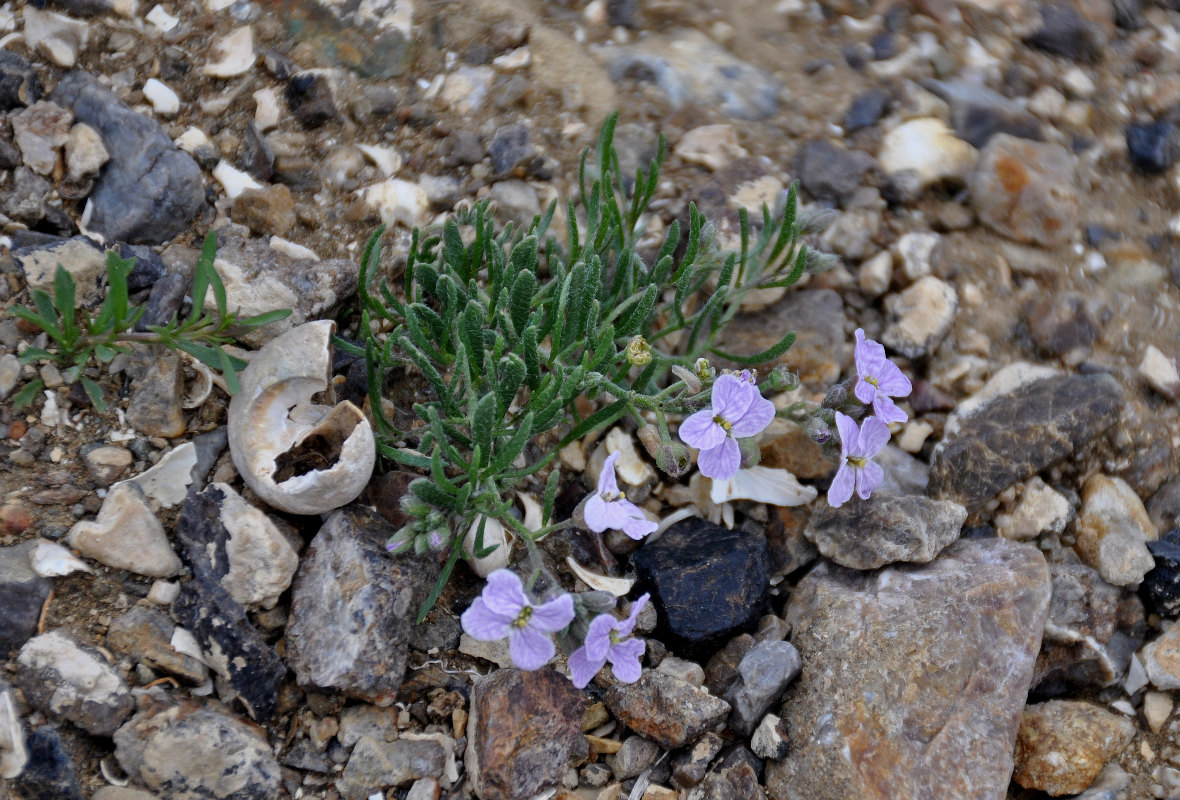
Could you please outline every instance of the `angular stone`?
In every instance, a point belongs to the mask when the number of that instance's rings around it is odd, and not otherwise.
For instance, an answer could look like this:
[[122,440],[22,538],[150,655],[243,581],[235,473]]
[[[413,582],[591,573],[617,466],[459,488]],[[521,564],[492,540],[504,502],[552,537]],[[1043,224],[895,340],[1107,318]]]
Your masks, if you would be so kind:
[[1023,787],[1039,790],[1054,796],[1073,795],[1083,791],[1093,783],[1109,760],[1116,759],[1134,736],[1136,727],[1130,720],[1087,702],[1056,700],[1025,707],[1016,741],[1014,781]]
[[10,255],[24,273],[29,288],[44,290],[52,295],[55,275],[59,263],[70,275],[76,284],[75,306],[80,307],[84,304],[101,298],[103,294],[101,282],[106,275],[105,268],[106,260],[102,250],[89,237],[77,236],[42,245],[32,245],[13,250]]
[[1073,351],[1090,347],[1101,335],[1103,313],[1099,301],[1095,298],[1087,298],[1077,295],[1052,293],[1038,296],[1028,303],[1023,310],[1023,315],[1033,341],[1041,350],[1056,356],[1062,356]]
[[[690,800],[762,800],[766,796],[760,784],[755,766],[757,760],[751,757],[722,758],[709,772],[701,784],[689,794]],[[743,748],[734,752],[750,753]]]
[[743,657],[738,667],[739,678],[723,696],[732,707],[728,722],[730,729],[743,736],[750,735],[766,713],[801,671],[802,663],[799,653],[788,641],[765,641],[757,644]]
[[36,102],[41,97],[41,85],[37,71],[28,61],[10,49],[2,49],[0,53],[0,110],[7,111],[22,106],[27,106]]
[[171,644],[176,627],[166,614],[150,605],[139,603],[111,623],[107,631],[106,644],[113,651],[125,654],[155,670],[163,671],[181,678],[190,684],[199,685],[208,679],[209,673],[207,668],[202,662],[190,655],[178,651]]
[[930,79],[922,82],[923,86],[941,97],[950,105],[952,124],[958,137],[977,148],[983,148],[994,135],[1002,133],[1029,140],[1042,140],[1040,121],[1025,109],[1023,105],[981,84],[964,80],[941,81]]
[[717,734],[707,731],[692,746],[683,749],[673,756],[671,777],[674,785],[679,788],[690,788],[699,784],[704,778],[710,764],[725,744],[725,740]]
[[762,535],[729,530],[696,517],[675,524],[657,540],[645,545],[631,559],[640,587],[651,594],[660,619],[660,639],[678,654],[691,659],[713,652],[732,636],[744,630],[752,630],[766,610],[769,594],[770,555],[766,540]]
[[625,739],[617,752],[607,758],[616,779],[625,780],[638,777],[655,759],[660,753],[659,746],[641,736],[630,736]]
[[443,773],[445,758],[444,748],[436,742],[428,740],[414,740],[404,739],[388,742],[365,736],[358,741],[342,774],[336,782],[336,786],[344,800],[365,800],[373,794],[391,787],[401,787],[423,777],[439,777]]
[[1036,539],[1042,532],[1061,533],[1070,519],[1073,510],[1068,500],[1061,494],[1046,484],[1035,475],[1026,484],[1020,499],[1010,514],[996,514],[995,526],[1000,536],[1018,541],[1028,541]]
[[942,341],[949,330],[958,306],[958,297],[954,288],[933,275],[922,277],[900,293],[888,295],[886,301],[888,324],[882,334],[882,343],[891,350],[911,359],[923,358],[931,354]]
[[852,193],[860,184],[862,176],[874,163],[872,157],[860,150],[849,151],[825,138],[810,139],[801,146],[795,158],[795,171],[804,188],[816,199],[834,201]]
[[32,553],[38,542],[33,540],[9,547],[0,548],[0,656],[7,656],[9,650],[23,645],[36,631],[42,606],[48,597],[53,585],[52,581],[37,574],[32,567]]
[[1002,235],[1019,242],[1054,247],[1071,241],[1079,225],[1080,199],[1074,180],[1076,157],[1059,144],[1034,142],[1002,133],[992,137],[983,151],[969,182],[972,204],[983,223]]
[[24,163],[37,173],[43,175],[51,175],[59,159],[59,151],[66,142],[73,119],[69,111],[54,103],[46,101],[38,101],[27,108],[12,114],[10,120],[13,130],[13,139],[21,151]]
[[933,453],[928,494],[933,497],[954,500],[973,512],[1013,482],[1030,476],[1055,463],[1106,430],[1117,421],[1123,398],[1123,391],[1117,380],[1108,374],[1056,376],[1034,380],[993,398],[969,416],[959,418],[956,428],[937,445]]
[[67,539],[70,546],[106,565],[152,577],[169,577],[177,574],[182,566],[180,560],[174,552],[162,525],[147,504],[141,489],[133,483],[125,482],[111,488],[95,520],[76,523],[70,530]]
[[81,787],[73,761],[63,744],[56,729],[51,726],[42,726],[31,733],[26,742],[29,760],[25,770],[17,781],[25,800],[85,800],[86,796]]
[[1174,529],[1165,534],[1162,538],[1147,545],[1152,554],[1155,564],[1154,568],[1145,575],[1141,587],[1152,606],[1161,616],[1174,617],[1180,614],[1180,529]]
[[781,718],[774,714],[767,714],[761,721],[751,736],[751,748],[755,755],[765,759],[780,760],[786,756],[789,751],[788,739]]
[[381,708],[366,704],[348,707],[341,713],[338,725],[337,740],[345,749],[350,749],[363,737],[370,737],[379,741],[391,741],[397,738],[398,732],[397,726],[398,708]]
[[465,763],[473,788],[481,800],[521,800],[559,786],[574,748],[582,738],[581,723],[586,698],[568,680],[547,667],[533,672],[505,669],[495,671],[475,683],[472,690]]
[[[1155,688],[1166,691],[1180,689],[1180,626],[1173,625],[1141,649],[1137,655],[1139,661],[1142,665],[1146,678]],[[1133,663],[1131,669],[1133,675],[1134,669]]]
[[126,418],[129,424],[148,436],[172,438],[182,435],[187,426],[182,407],[183,381],[179,355],[171,352],[159,354],[150,361],[146,374],[135,389],[128,406]]
[[932,500],[922,496],[895,496],[877,491],[868,501],[845,504],[837,509],[822,504],[812,516],[804,530],[804,535],[815,544],[821,553],[842,566],[862,570],[872,570],[887,564],[899,562],[926,563],[932,560],[947,546],[958,538],[967,513],[963,507],[951,501]]
[[788,759],[767,765],[766,786],[772,800],[805,796],[819,800],[892,800],[903,796],[975,799],[1004,797],[1012,768],[1012,751],[1051,595],[1045,559],[1035,547],[994,539],[957,541],[928,565],[888,567],[873,573],[854,572],[823,561],[802,580],[791,595],[786,616],[807,669],[789,692],[781,713],[788,730],[799,733]]
[[[211,532],[217,541],[216,546],[224,548],[227,570],[221,579],[221,584],[235,601],[245,606],[258,606],[265,609],[273,608],[282,594],[290,585],[298,565],[298,557],[288,540],[266,514],[248,503],[227,484],[215,483],[203,491],[210,493],[219,493],[221,506],[219,530]],[[222,531],[227,538],[221,538]]]
[[1096,570],[1081,564],[1051,564],[1052,594],[1043,636],[1042,648],[1034,670],[1033,689],[1044,697],[1113,686],[1126,675],[1131,656],[1143,643],[1146,625],[1142,604],[1136,595],[1118,589],[1102,580]]
[[259,728],[229,714],[216,703],[206,704],[151,695],[142,700],[139,712],[114,734],[115,757],[125,773],[166,800],[194,800],[208,798],[223,800],[277,800],[280,796],[280,768],[266,739]]
[[16,684],[21,688],[32,705],[71,722],[90,733],[109,737],[131,713],[135,704],[130,690],[114,668],[99,651],[79,644],[62,630],[55,630],[29,640],[21,649],[17,659]]
[[609,689],[603,701],[613,715],[632,730],[671,750],[693,742],[704,733],[725,720],[731,709],[729,704],[702,689],[658,671],[645,671],[638,682],[631,684],[616,684]]
[[[64,147],[67,175],[71,181],[81,183],[88,177],[96,174],[111,158],[103,143],[101,136],[92,126],[80,122],[71,127]],[[131,285],[133,281],[129,281],[129,288],[138,288]]]
[[88,124],[100,133],[111,158],[99,177],[90,195],[93,210],[88,226],[109,241],[155,244],[162,243],[181,233],[206,205],[204,186],[200,168],[191,156],[178,149],[157,122],[134,111],[89,73],[76,70],[63,77],[51,96],[54,101],[71,109],[77,121]]
[[1096,474],[1086,480],[1082,493],[1082,507],[1075,525],[1075,550],[1084,562],[1095,568],[1108,583],[1119,586],[1136,586],[1156,564],[1146,544],[1158,539],[1158,532],[1150,519],[1142,502],[1132,488],[1120,478]]
[[133,456],[130,451],[123,447],[108,445],[104,445],[81,451],[80,458],[93,478],[96,484],[102,487],[108,487],[118,479],[131,465],[133,461]]
[[405,670],[412,624],[437,574],[436,562],[416,557],[391,557],[384,545],[396,529],[380,516],[356,505],[331,513],[307,550],[294,583],[290,621],[287,628],[287,661],[301,685],[336,690],[368,702],[386,706],[395,700]]
[[889,176],[911,175],[920,189],[944,181],[963,182],[976,162],[978,153],[976,149],[955,135],[942,120],[932,117],[922,117],[904,122],[891,130],[883,137],[878,157],[882,170]]

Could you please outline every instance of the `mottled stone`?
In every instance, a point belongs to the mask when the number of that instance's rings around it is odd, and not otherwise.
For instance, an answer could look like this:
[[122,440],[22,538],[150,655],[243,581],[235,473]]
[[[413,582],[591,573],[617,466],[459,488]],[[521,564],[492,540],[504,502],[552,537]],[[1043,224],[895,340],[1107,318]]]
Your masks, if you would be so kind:
[[106,565],[152,577],[171,577],[180,571],[181,561],[173,551],[167,535],[138,485],[127,481],[111,488],[95,520],[78,522],[70,529],[67,539],[70,546]]
[[1004,798],[1008,783],[1019,716],[1027,695],[1051,592],[1045,560],[1036,548],[999,539],[958,541],[928,565],[891,567],[867,574],[820,562],[792,592],[786,615],[806,668],[787,696],[781,714],[793,736],[791,756],[767,766],[766,787],[772,800],[807,797],[817,800],[893,800],[900,797],[932,797],[976,800]]
[[56,240],[45,244],[36,244],[14,249],[9,255],[24,273],[29,288],[44,290],[52,295],[56,272],[59,263],[73,279],[76,285],[75,306],[80,307],[84,304],[101,299],[104,293],[103,287],[106,259],[101,248],[86,236],[77,236],[67,239]]
[[764,613],[768,602],[770,558],[766,539],[758,534],[733,531],[694,517],[675,524],[657,540],[645,545],[631,558],[641,589],[650,592],[659,615],[661,640],[679,654],[691,659],[713,652],[736,633],[753,628]]
[[625,780],[637,777],[653,762],[660,753],[660,747],[653,742],[641,736],[628,736],[623,742],[616,753],[608,757],[608,761],[617,780]]
[[73,117],[69,111],[54,103],[41,100],[24,109],[13,113],[9,118],[13,132],[13,140],[20,149],[25,164],[40,175],[51,175],[59,162],[59,151],[66,142]]
[[825,478],[835,470],[836,466],[824,456],[822,448],[811,440],[803,429],[792,424],[782,435],[761,444],[761,464],[768,467],[785,469],[796,477],[802,480],[813,480]]
[[887,348],[908,358],[915,359],[929,356],[942,341],[949,330],[958,306],[958,297],[954,287],[931,274],[921,278],[900,293],[888,295],[885,302],[888,323],[882,334],[881,341]]
[[1108,761],[1115,759],[1130,742],[1137,728],[1130,720],[1087,702],[1056,700],[1026,707],[1021,720],[1016,743],[1014,781],[1024,787],[1040,790],[1054,796],[1078,794],[1092,784]]
[[29,703],[96,735],[109,736],[132,713],[134,702],[130,690],[108,660],[96,649],[81,645],[61,629],[29,639],[21,649],[17,659],[16,685],[22,689]]
[[171,644],[175,626],[166,614],[150,605],[140,603],[134,606],[111,623],[107,631],[106,646],[116,652],[125,654],[155,670],[163,671],[176,676],[191,684],[198,685],[205,681],[209,674],[207,667],[191,655],[177,651]]
[[836,509],[821,503],[804,529],[804,535],[817,546],[820,552],[840,565],[854,569],[867,570],[898,562],[928,563],[958,537],[967,513],[962,506],[951,501],[932,500],[919,495],[896,496],[877,491],[868,501],[848,503]]
[[365,736],[358,741],[341,776],[336,782],[336,786],[344,800],[363,800],[387,788],[405,786],[420,778],[441,776],[444,768],[445,754],[443,747],[435,741],[403,739],[389,742]]
[[867,153],[857,150],[849,150],[824,138],[810,139],[801,146],[795,158],[795,172],[804,188],[816,199],[834,201],[852,193],[860,184],[862,176],[875,162]]
[[993,399],[970,415],[959,419],[956,430],[945,437],[934,450],[928,492],[933,497],[956,500],[973,513],[1004,488],[1055,463],[1106,430],[1117,421],[1124,391],[1113,376],[1100,374],[1056,376],[1031,381]]
[[957,136],[977,148],[983,148],[994,135],[1002,133],[1025,139],[1041,140],[1040,122],[1019,103],[979,83],[963,80],[944,81],[931,79],[922,82],[923,86],[944,99],[950,106],[952,123]]
[[[1155,688],[1165,691],[1180,689],[1180,626],[1172,625],[1156,638],[1141,649],[1136,656],[1142,665],[1146,678]],[[1130,670],[1134,673],[1134,661]]]
[[9,547],[0,548],[0,656],[6,656],[9,650],[23,645],[36,631],[41,609],[53,586],[52,581],[37,574],[32,568],[31,555],[38,542],[34,540]]
[[999,133],[992,138],[984,149],[969,182],[972,204],[983,223],[997,232],[1018,242],[1053,247],[1068,243],[1074,236],[1079,226],[1080,196],[1074,183],[1075,157],[1059,144],[1034,142]]
[[411,628],[417,613],[433,583],[437,567],[427,559],[408,556],[391,557],[384,546],[396,529],[376,513],[354,506],[331,513],[307,550],[294,583],[290,621],[287,630],[287,660],[301,685],[341,691],[350,696],[383,706],[394,702],[405,671]]
[[298,557],[293,547],[275,524],[264,512],[248,503],[226,483],[215,483],[203,491],[219,498],[221,507],[218,527],[210,533],[219,548],[224,548],[226,570],[220,582],[235,601],[245,606],[259,606],[265,609],[273,608],[282,594],[290,585],[298,565]]
[[1023,310],[1023,315],[1033,341],[1043,351],[1055,356],[1061,356],[1081,348],[1089,348],[1098,338],[1102,329],[1103,312],[1100,304],[1096,299],[1054,292],[1040,295],[1030,301]]
[[153,695],[143,699],[138,713],[114,734],[115,756],[124,772],[165,800],[277,800],[280,796],[280,768],[265,737],[259,728],[229,714],[216,703],[205,704]]
[[751,757],[721,758],[706,775],[702,783],[689,794],[690,800],[764,800],[766,795],[759,782],[755,759]]
[[764,641],[757,644],[743,657],[738,667],[738,678],[723,697],[733,707],[728,722],[729,728],[742,736],[750,735],[766,713],[781,696],[791,681],[798,676],[802,668],[800,655],[793,645],[785,641]]
[[130,451],[123,447],[108,445],[103,445],[84,449],[80,453],[80,458],[97,485],[101,487],[108,487],[117,480],[131,465],[133,461],[133,456]]
[[725,743],[725,739],[715,733],[707,732],[691,745],[681,750],[673,756],[671,766],[671,776],[673,784],[680,788],[690,788],[697,785],[703,780],[709,765],[721,750]]
[[702,689],[658,671],[645,671],[639,681],[633,684],[615,684],[607,693],[604,701],[613,716],[634,731],[654,741],[666,749],[674,749],[693,742],[704,733],[725,720],[731,710],[731,705]]
[[170,438],[181,436],[187,427],[182,405],[184,386],[179,354],[174,352],[159,353],[150,361],[147,371],[135,389],[128,406],[126,417],[128,423],[147,436]]
[[23,800],[83,800],[86,796],[79,783],[76,768],[56,729],[51,726],[43,726],[31,732],[26,741],[29,759],[25,770],[17,781]]
[[533,672],[522,672],[515,669],[498,670],[477,681],[472,690],[465,764],[476,794],[483,800],[522,800],[560,785],[571,754],[582,736],[580,724],[585,705],[585,698],[567,679],[547,667]]
[[1033,476],[1026,484],[1020,499],[1011,513],[997,514],[995,524],[998,535],[1018,541],[1031,541],[1044,532],[1061,533],[1073,514],[1073,510],[1067,498],[1045,483],[1038,476]]
[[1146,543],[1157,540],[1158,532],[1150,519],[1142,502],[1132,488],[1120,478],[1096,474],[1086,480],[1082,493],[1082,506],[1075,524],[1075,550],[1084,562],[1095,568],[1107,582],[1119,586],[1134,586],[1156,565]]
[[10,49],[0,50],[0,110],[7,111],[18,107],[31,105],[40,98],[42,89],[37,70],[24,58]]

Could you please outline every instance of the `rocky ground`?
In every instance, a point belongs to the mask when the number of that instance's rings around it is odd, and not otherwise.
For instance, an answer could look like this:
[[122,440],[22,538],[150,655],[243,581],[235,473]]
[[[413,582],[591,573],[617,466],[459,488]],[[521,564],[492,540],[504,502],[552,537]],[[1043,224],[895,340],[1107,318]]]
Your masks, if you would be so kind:
[[[821,497],[834,468],[801,433],[776,424],[762,436],[763,464],[787,468],[822,494],[806,506],[711,505],[701,484],[634,479],[630,493],[662,517],[692,504],[713,521],[683,521],[637,551],[624,539],[593,549],[586,534],[554,536],[545,549],[572,590],[565,557],[638,581],[656,600],[638,619],[648,642],[644,678],[629,686],[602,675],[580,692],[554,666],[521,674],[500,650],[462,636],[457,617],[481,586],[463,567],[424,626],[408,619],[435,566],[385,554],[404,480],[375,480],[362,502],[324,518],[272,513],[241,481],[226,451],[226,393],[188,359],[145,350],[93,371],[111,406],[102,414],[51,365],[19,365],[16,354],[45,338],[8,314],[0,318],[0,707],[0,796],[19,798],[556,798],[592,800],[1084,797],[1090,800],[1180,797],[1180,718],[1171,713],[1180,683],[1180,521],[1180,202],[1180,10],[1143,0],[862,2],[623,0],[378,0],[374,2],[60,0],[0,7],[1,302],[25,304],[60,261],[76,278],[82,305],[101,301],[104,257],[83,233],[139,258],[131,289],[156,321],[182,307],[202,237],[217,228],[230,304],[250,313],[292,307],[292,318],[242,341],[250,348],[304,321],[334,317],[347,333],[360,248],[383,220],[390,277],[401,270],[410,229],[487,196],[504,220],[523,221],[576,187],[577,158],[611,110],[622,110],[616,139],[624,165],[646,165],[662,131],[671,149],[647,226],[658,234],[693,201],[731,238],[738,208],[774,204],[795,179],[809,208],[835,211],[819,242],[843,264],[734,321],[727,348],[753,352],[795,328],[799,341],[782,359],[802,376],[801,398],[814,400],[851,369],[853,330],[881,340],[915,382],[885,461],[887,483],[873,501],[830,509]],[[602,461],[602,442],[588,441],[565,456],[568,473]],[[47,390],[18,412],[11,396],[39,376]]]

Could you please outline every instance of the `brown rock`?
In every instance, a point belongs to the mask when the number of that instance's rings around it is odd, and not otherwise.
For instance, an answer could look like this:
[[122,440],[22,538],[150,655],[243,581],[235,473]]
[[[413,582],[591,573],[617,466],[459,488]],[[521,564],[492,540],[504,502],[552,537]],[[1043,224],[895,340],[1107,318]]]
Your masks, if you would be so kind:
[[801,480],[813,480],[825,478],[835,470],[836,466],[824,456],[822,449],[810,439],[802,429],[792,425],[788,432],[761,445],[761,463],[766,467],[786,469]]
[[107,633],[106,644],[113,651],[126,654],[143,664],[179,677],[192,684],[200,684],[209,677],[208,669],[202,662],[191,656],[177,651],[171,645],[171,639],[176,627],[164,613],[149,605],[138,604],[112,622]]
[[1087,702],[1055,700],[1026,707],[1021,720],[1016,743],[1014,781],[1024,787],[1039,790],[1054,796],[1079,794],[1092,784],[1108,761],[1118,756],[1134,736],[1135,726],[1131,721]]
[[1060,145],[1022,139],[1006,134],[997,134],[988,142],[969,181],[972,203],[984,223],[1001,234],[1019,242],[1053,247],[1069,243],[1078,225],[1080,201],[1074,182],[1075,157]]
[[230,216],[236,221],[247,226],[254,235],[261,236],[272,235],[285,236],[295,224],[296,220],[293,195],[287,185],[278,184],[258,189],[245,189],[234,200]]
[[1084,483],[1082,495],[1082,506],[1075,526],[1076,540],[1074,548],[1085,563],[1095,568],[1109,584],[1121,586],[1134,586],[1156,565],[1154,559],[1146,544],[1158,538],[1158,533],[1141,500],[1126,482],[1119,478],[1095,474]]
[[127,422],[145,435],[172,438],[182,435],[187,428],[181,405],[183,390],[183,381],[179,355],[175,353],[167,353],[152,360],[145,376],[131,397],[126,416]]
[[607,692],[604,701],[615,717],[634,731],[671,750],[692,742],[706,732],[725,720],[731,709],[728,703],[691,684],[655,670],[645,672],[638,682],[631,684],[616,684]]

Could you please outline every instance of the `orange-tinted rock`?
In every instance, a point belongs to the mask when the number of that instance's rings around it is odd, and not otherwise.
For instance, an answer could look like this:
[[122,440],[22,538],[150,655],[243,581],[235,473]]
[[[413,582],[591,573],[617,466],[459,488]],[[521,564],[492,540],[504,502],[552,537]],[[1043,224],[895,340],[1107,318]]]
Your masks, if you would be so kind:
[[1039,790],[1054,796],[1078,794],[1092,784],[1108,761],[1118,756],[1135,735],[1135,725],[1123,717],[1086,702],[1061,700],[1026,706],[1020,725],[1016,744],[1014,781],[1024,787]]
[[1018,242],[1053,247],[1068,243],[1078,227],[1080,200],[1074,181],[1075,157],[1060,145],[1033,141],[999,133],[989,141],[969,182],[972,204],[985,224],[999,233]]

